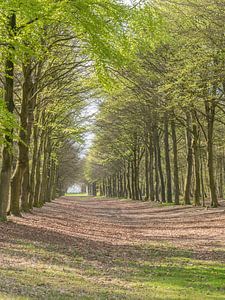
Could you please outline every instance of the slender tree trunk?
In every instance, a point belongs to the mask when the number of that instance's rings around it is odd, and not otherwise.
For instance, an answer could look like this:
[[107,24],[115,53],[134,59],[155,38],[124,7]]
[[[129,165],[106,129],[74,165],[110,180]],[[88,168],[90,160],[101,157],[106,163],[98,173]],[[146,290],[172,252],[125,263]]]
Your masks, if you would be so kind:
[[[52,200],[56,199],[57,195],[57,184],[58,172],[58,168],[55,163],[54,174],[54,180],[52,188]],[[87,185],[86,188],[87,190]]]
[[42,130],[40,138],[40,141],[38,149],[37,158],[35,174],[35,181],[34,198],[34,202],[33,206],[36,207],[40,207],[39,198],[40,198],[40,194],[41,176],[41,158],[45,136],[44,131]]
[[134,163],[132,160],[131,165],[131,184],[132,196],[132,200],[135,200],[136,193],[135,190],[135,172],[134,167]]
[[[11,135],[12,131],[10,135],[5,135],[5,139],[6,143],[3,145],[2,152],[2,163],[0,175],[0,218],[6,221],[7,217],[7,211],[9,204],[9,199],[10,183],[12,168],[12,156],[13,140]],[[14,111],[14,65],[12,57],[13,46],[9,46],[9,53],[5,63],[5,73],[4,96],[4,100],[7,109],[9,113],[13,113]],[[9,19],[9,29],[10,35],[14,33],[16,28],[16,15],[12,14]]]
[[127,184],[126,169],[126,165],[124,162],[123,180],[123,189],[124,193],[123,197],[126,198],[128,197]]
[[130,172],[130,162],[128,162],[127,169],[127,185],[128,197],[129,199],[133,199],[132,191],[131,187]]
[[[48,133],[46,133],[46,137],[44,145],[44,157],[42,167],[41,184],[40,192],[39,203],[42,206],[46,201],[46,195],[48,180],[48,162],[50,147],[50,140],[48,137]],[[64,193],[64,187],[63,189],[63,195]]]
[[116,186],[116,195],[118,199],[120,196],[120,172],[119,172],[115,175],[116,183],[117,183]]
[[29,179],[30,175],[29,160],[25,171],[23,175],[22,183],[21,200],[21,210],[25,212],[26,212],[30,211],[29,202],[29,197],[28,199],[29,193]]
[[124,197],[123,181],[123,174],[121,170],[120,173],[120,196],[121,198]]
[[186,118],[187,123],[186,132],[187,150],[187,172],[186,177],[185,186],[184,203],[187,205],[191,204],[191,200],[190,199],[191,195],[191,191],[192,173],[193,163],[192,146],[192,142],[191,123],[191,117],[190,113],[187,113]]
[[25,166],[26,164],[26,169],[23,176],[22,185],[21,202],[21,206],[23,211],[29,211],[29,209],[33,207],[31,206],[30,208],[29,198],[30,190],[31,192],[30,171],[29,157],[30,149],[30,143],[32,132],[34,120],[34,111],[36,103],[36,97],[33,97],[34,93],[34,87],[32,83],[31,87],[32,91],[31,89],[30,98],[28,104],[28,113],[27,134],[27,146],[28,144]]
[[173,166],[174,184],[174,190],[175,204],[177,205],[181,204],[179,202],[180,189],[179,191],[179,179],[178,162],[178,154],[177,143],[176,128],[174,120],[171,121],[172,144],[173,142]]
[[149,186],[150,200],[153,201],[155,200],[154,185],[154,149],[153,145],[152,134],[150,134],[149,141],[149,173]]
[[195,179],[195,185],[194,198],[194,202],[195,206],[200,206],[200,188],[201,184],[200,175],[200,165],[199,142],[199,134],[198,129],[196,123],[193,123],[193,128],[192,126],[193,134],[193,147],[194,161]]
[[149,192],[149,155],[148,148],[146,145],[145,152],[145,200],[149,200],[150,195]]
[[39,138],[38,137],[39,133],[38,124],[39,117],[39,113],[40,112],[36,111],[35,118],[35,122],[33,130],[33,145],[32,162],[30,175],[30,179],[29,198],[29,208],[32,209],[33,207],[34,200],[35,184],[35,174],[37,162],[38,156],[37,158],[38,152],[38,142]]
[[222,200],[224,196],[224,156],[222,156],[218,158],[218,162],[219,176],[219,196]]
[[109,176],[108,180],[109,192],[109,197],[113,197],[112,181],[112,176]]
[[139,200],[139,179],[138,168],[138,164],[137,151],[135,148],[134,155],[133,169],[134,175],[134,188],[135,196],[135,200]]
[[97,189],[96,182],[93,182],[92,185],[92,195],[95,197],[97,194]]
[[171,169],[170,158],[169,139],[169,130],[168,117],[167,112],[164,116],[164,145],[165,155],[166,179],[167,195],[166,199],[168,203],[172,203],[172,188]]
[[159,178],[158,163],[158,158],[157,147],[156,143],[154,143],[155,159],[155,198],[157,202],[161,201],[159,199]]
[[51,202],[51,193],[52,177],[52,163],[51,156],[49,153],[48,157],[47,168],[47,188],[45,192],[45,198],[46,202]]
[[99,186],[100,195],[102,198],[103,194],[103,186],[101,182],[100,181]]
[[160,178],[161,190],[161,201],[164,202],[166,201],[165,196],[165,188],[164,177],[162,168],[161,157],[161,153],[159,139],[158,128],[156,128],[155,131],[155,142],[157,151],[157,155],[158,169]]
[[[18,148],[19,152],[18,157],[16,168],[13,175],[11,183],[11,210],[12,214],[16,215],[20,215],[20,200],[22,188],[22,182],[23,176],[28,166],[29,158],[28,132],[28,104],[31,94],[32,85],[31,78],[31,68],[30,64],[23,67],[23,72],[24,78],[22,99],[20,117],[20,130],[19,135],[20,139],[18,143]],[[23,208],[25,211],[29,210],[28,201],[25,202],[27,203],[23,203]]]
[[[50,201],[55,199],[54,197],[53,199],[54,189],[55,182],[56,172],[56,165],[54,160],[52,160],[51,165],[51,169],[50,184],[50,190],[49,197],[48,201],[50,202]],[[85,194],[86,189],[86,185],[85,187],[85,191],[84,191],[84,187],[82,187],[82,192],[84,192]]]
[[204,180],[204,174],[203,170],[204,166],[204,163],[202,155],[200,156],[201,164],[201,190],[202,202],[202,206],[205,207],[205,195]]
[[51,157],[52,153],[52,144],[50,139],[48,140],[47,155],[46,168],[47,170],[46,175],[47,173],[46,184],[46,188],[44,198],[45,198],[45,202],[50,202],[51,200],[51,177],[52,161]]
[[216,192],[216,188],[214,174],[214,160],[213,141],[214,119],[215,119],[215,102],[209,103],[209,101],[205,101],[205,108],[207,120],[207,134],[208,132],[207,141],[207,145],[208,163],[208,167],[209,183],[211,199],[211,205],[212,207],[216,207],[219,205]]

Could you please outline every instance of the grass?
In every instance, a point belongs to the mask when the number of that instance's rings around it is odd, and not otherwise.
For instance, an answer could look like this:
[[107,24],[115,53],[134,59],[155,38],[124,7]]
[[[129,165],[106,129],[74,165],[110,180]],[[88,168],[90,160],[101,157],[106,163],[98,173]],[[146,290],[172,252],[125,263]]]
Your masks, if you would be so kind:
[[71,196],[75,197],[74,196],[80,197],[84,196],[88,196],[87,193],[66,193],[65,196],[70,197],[70,196],[73,197]]
[[218,261],[207,261],[196,259],[192,251],[185,251],[174,248],[169,245],[150,245],[146,246],[140,245],[129,248],[126,252],[115,249],[95,252],[95,256],[90,256],[91,248],[85,254],[75,248],[61,250],[58,246],[34,242],[28,243],[22,240],[16,240],[15,247],[2,249],[1,254],[8,263],[0,267],[0,299],[9,300],[50,299],[54,300],[75,299],[129,299],[133,300],[150,299],[162,300],[167,299],[175,300],[180,299],[203,299],[225,299],[225,265]]

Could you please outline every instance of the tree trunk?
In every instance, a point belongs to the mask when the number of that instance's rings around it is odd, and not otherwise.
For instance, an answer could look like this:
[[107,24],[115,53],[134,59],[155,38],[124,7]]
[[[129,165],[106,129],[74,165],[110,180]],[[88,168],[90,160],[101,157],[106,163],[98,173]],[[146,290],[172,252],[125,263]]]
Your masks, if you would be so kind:
[[216,191],[215,181],[214,174],[214,160],[213,141],[214,119],[215,119],[215,103],[212,101],[210,104],[209,101],[205,101],[205,107],[207,122],[207,131],[208,135],[207,136],[207,144],[208,164],[208,168],[209,182],[211,201],[211,206],[213,207],[217,207],[219,203],[218,202]]
[[174,120],[172,120],[171,123],[171,128],[173,147],[173,166],[174,184],[174,190],[175,204],[178,205],[179,205],[179,193],[180,195],[179,186],[179,179],[178,162],[178,155],[177,142],[176,129]]
[[149,154],[147,146],[146,145],[145,152],[145,200],[149,200],[150,195],[149,190]]
[[138,164],[137,151],[135,148],[134,155],[133,169],[134,175],[134,186],[135,200],[139,200],[139,179]]
[[[21,107],[20,118],[20,130],[19,135],[20,139],[18,143],[18,147],[19,151],[17,163],[16,168],[13,175],[11,183],[11,210],[12,214],[16,215],[20,215],[20,199],[22,188],[22,182],[23,176],[28,166],[29,158],[28,132],[28,104],[31,94],[32,87],[31,76],[31,68],[30,64],[23,67],[24,80],[23,87],[23,91]],[[29,210],[28,201],[25,202],[27,203],[23,203],[23,208],[25,211]]]
[[[48,133],[46,133],[46,137],[44,145],[44,157],[42,167],[41,184],[39,200],[39,205],[43,206],[43,205],[46,201],[46,194],[48,183],[48,161],[50,149],[50,140],[48,136]],[[63,195],[64,193],[64,187],[63,189]]]
[[191,123],[191,117],[190,113],[187,113],[186,119],[187,125],[186,130],[186,134],[187,152],[187,171],[185,184],[184,203],[187,205],[191,204],[190,195],[191,197],[191,191],[192,173],[193,163],[192,146],[192,142]]
[[205,207],[205,193],[204,182],[203,167],[204,161],[203,163],[203,158],[202,156],[200,157],[201,163],[201,190],[202,202],[202,206]]
[[21,202],[21,206],[23,211],[29,211],[29,209],[33,207],[32,206],[30,207],[29,199],[30,189],[31,191],[30,172],[29,156],[30,148],[30,143],[33,126],[34,120],[34,111],[36,103],[36,97],[32,96],[34,95],[34,87],[32,81],[31,83],[31,88],[30,97],[28,101],[28,111],[27,132],[27,142],[28,148],[27,146],[26,165],[26,169],[23,176],[22,185]]
[[38,127],[39,113],[40,112],[36,111],[35,118],[35,122],[33,130],[33,148],[32,159],[32,163],[30,175],[29,194],[29,208],[32,209],[33,207],[34,200],[35,184],[35,174],[37,162],[38,156],[37,158],[38,152],[38,144],[39,136],[38,138],[39,131]]
[[[51,169],[50,184],[50,188],[49,197],[48,201],[50,202],[50,201],[55,199],[54,197],[53,199],[54,189],[55,182],[56,172],[56,165],[54,160],[52,160],[51,165]],[[86,185],[82,185],[82,192],[85,193],[86,191]]]
[[120,193],[119,193],[121,198],[125,197],[124,196],[123,181],[123,174],[121,170],[120,173]]
[[127,184],[126,169],[126,165],[124,164],[123,179],[123,197],[126,198],[128,197],[127,192]]
[[159,177],[158,164],[158,160],[157,147],[156,143],[154,143],[155,159],[155,198],[157,202],[161,201],[159,199]]
[[161,153],[159,139],[158,128],[155,128],[155,141],[157,152],[157,157],[158,169],[160,178],[161,190],[161,201],[163,202],[167,201],[165,199],[165,186],[163,173],[161,159]]
[[45,138],[44,134],[44,130],[42,130],[41,134],[40,141],[38,149],[37,158],[35,174],[35,180],[34,197],[34,202],[33,206],[36,207],[40,207],[39,198],[40,198],[40,194],[41,176],[41,160],[42,150]]
[[95,197],[97,194],[96,182],[92,183],[92,195]]
[[200,188],[201,184],[200,175],[200,163],[199,144],[199,134],[198,130],[197,125],[196,123],[193,123],[193,128],[192,126],[193,134],[193,147],[194,161],[195,179],[195,185],[194,198],[194,202],[195,206],[200,206]]
[[52,178],[52,163],[50,155],[49,156],[48,161],[47,166],[48,164],[47,171],[47,187],[45,196],[46,202],[51,202],[51,194]]
[[168,117],[167,112],[164,116],[164,142],[165,158],[166,176],[167,198],[166,196],[166,199],[168,203],[172,203],[172,188],[171,169],[170,158],[169,139],[169,132]]
[[[0,218],[6,221],[7,217],[7,211],[9,204],[9,197],[10,183],[12,168],[12,156],[13,140],[11,135],[12,131],[10,135],[5,135],[5,139],[6,143],[3,145],[2,154],[2,165],[0,175]],[[9,53],[5,63],[5,73],[4,96],[4,100],[7,109],[10,114],[14,112],[14,65],[12,58],[12,54],[13,46],[9,46]],[[16,15],[12,14],[9,19],[9,34],[11,35],[15,32],[16,26]]]
[[219,176],[219,196],[222,200],[224,196],[224,156],[222,156],[218,158],[218,162]]
[[133,198],[131,187],[130,176],[130,162],[128,162],[127,169],[127,184],[128,198],[131,199]]
[[135,173],[134,168],[134,163],[132,160],[131,165],[131,186],[132,196],[132,200],[135,200],[135,176],[134,171]]
[[150,134],[149,141],[149,173],[149,186],[150,200],[152,201],[156,200],[153,198],[155,197],[154,188],[154,149],[153,145],[152,134]]

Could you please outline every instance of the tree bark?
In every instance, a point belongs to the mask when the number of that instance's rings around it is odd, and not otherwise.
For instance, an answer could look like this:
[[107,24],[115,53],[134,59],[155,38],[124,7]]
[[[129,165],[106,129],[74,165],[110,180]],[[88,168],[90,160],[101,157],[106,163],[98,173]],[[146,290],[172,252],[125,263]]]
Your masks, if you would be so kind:
[[134,168],[134,163],[132,160],[131,165],[131,186],[132,196],[132,200],[135,200],[135,178],[134,171],[135,173]]
[[[42,166],[41,183],[39,201],[39,205],[43,206],[43,205],[46,201],[46,194],[48,183],[48,162],[50,151],[51,146],[50,145],[50,139],[48,135],[48,133],[46,133],[46,137],[44,145],[44,157]],[[63,189],[63,195],[64,193],[64,187]]]
[[165,196],[165,186],[163,173],[161,159],[161,153],[159,139],[158,129],[156,126],[155,131],[155,141],[157,158],[158,168],[160,178],[161,190],[161,201],[164,202],[166,201]]
[[154,150],[153,141],[152,132],[149,137],[149,169],[149,186],[150,200],[153,201],[155,200],[154,183]]
[[40,198],[40,194],[41,176],[41,158],[43,147],[44,142],[45,138],[44,130],[42,130],[40,138],[40,141],[37,154],[37,158],[35,174],[35,180],[34,197],[34,202],[33,206],[36,207],[40,207],[39,198]]
[[192,129],[193,133],[193,147],[194,161],[195,179],[195,183],[194,198],[194,202],[195,206],[200,206],[200,188],[201,184],[200,173],[200,163],[199,144],[199,132],[196,124],[194,119],[193,117],[193,121],[194,121]]
[[189,112],[188,112],[186,116],[186,124],[187,122],[186,129],[186,134],[187,152],[187,171],[185,184],[184,203],[187,205],[191,204],[191,200],[190,199],[191,195],[191,191],[192,173],[193,163],[192,146],[192,142],[191,123],[191,116]]
[[[18,147],[19,153],[15,171],[14,172],[11,183],[11,210],[12,214],[16,215],[20,215],[20,199],[22,188],[22,182],[23,176],[28,166],[29,158],[28,132],[28,104],[31,94],[32,87],[31,74],[31,65],[29,64],[23,67],[23,72],[24,78],[22,99],[20,115],[20,130],[19,135],[20,139],[18,143]],[[28,201],[25,202],[27,203],[23,203],[23,208],[25,211],[29,210]]]
[[201,166],[201,190],[202,202],[202,206],[205,207],[205,195],[204,180],[204,173],[203,175],[204,171],[203,173],[204,164],[202,155],[200,156]]
[[37,158],[38,152],[38,144],[39,136],[38,138],[39,131],[38,127],[39,113],[40,112],[36,111],[35,116],[35,123],[33,129],[33,145],[32,162],[30,175],[29,194],[29,208],[31,209],[33,208],[34,200],[35,182],[35,174],[37,162],[38,156]]
[[22,210],[25,211],[29,211],[29,209],[33,207],[31,206],[30,208],[29,196],[31,188],[30,173],[29,155],[30,151],[30,143],[32,132],[34,120],[34,111],[36,103],[36,97],[34,96],[34,92],[35,92],[33,83],[31,81],[31,86],[30,97],[28,101],[28,110],[27,131],[27,146],[28,144],[27,151],[26,160],[25,165],[26,163],[26,169],[23,176],[22,185],[21,202]]
[[127,167],[127,181],[126,179],[127,183],[127,188],[128,194],[128,198],[131,199],[133,198],[132,193],[131,185],[130,174],[130,162],[128,162]]
[[222,200],[224,196],[224,156],[220,156],[218,159],[218,163],[219,175],[219,196]]
[[215,178],[214,175],[214,161],[213,140],[213,132],[214,128],[215,112],[215,103],[214,101],[208,102],[210,101],[205,101],[205,107],[207,122],[207,144],[208,164],[208,168],[209,182],[211,201],[211,205],[212,207],[216,207],[219,205],[216,192]]
[[157,146],[155,142],[154,144],[155,160],[155,198],[157,202],[161,201],[159,199],[159,176],[158,165],[158,161]]
[[145,200],[149,200],[150,195],[149,190],[149,153],[147,145],[145,148]]
[[164,115],[164,144],[165,158],[166,176],[166,182],[167,194],[166,199],[168,203],[172,203],[172,188],[171,169],[170,158],[169,139],[169,131],[168,116],[166,112]]
[[177,143],[176,128],[174,120],[171,120],[171,131],[172,135],[173,151],[173,167],[174,185],[174,196],[175,204],[178,205],[180,204],[179,197],[180,193],[179,186],[179,178],[178,161],[178,154]]
[[[10,135],[5,135],[5,139],[6,143],[3,145],[2,152],[2,165],[0,175],[0,218],[6,221],[7,217],[7,212],[9,204],[9,199],[10,183],[12,168],[12,160],[13,154],[12,156],[13,140],[11,135],[12,131]],[[4,100],[7,109],[9,113],[14,113],[14,64],[12,58],[12,54],[13,46],[9,46],[9,53],[5,63],[5,73],[4,96]],[[10,16],[8,25],[9,29],[10,35],[14,33],[16,29],[16,16],[14,13]]]

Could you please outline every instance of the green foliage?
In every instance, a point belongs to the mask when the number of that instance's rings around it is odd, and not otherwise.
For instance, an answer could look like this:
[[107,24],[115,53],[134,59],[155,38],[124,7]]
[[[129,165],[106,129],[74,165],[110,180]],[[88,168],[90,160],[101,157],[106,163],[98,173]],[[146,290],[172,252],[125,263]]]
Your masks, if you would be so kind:
[[[143,193],[147,179],[147,158],[142,154],[149,152],[150,142],[155,139],[155,131],[159,136],[159,147],[160,154],[153,153],[151,174],[156,174],[157,164],[155,157],[160,155],[162,170],[168,171],[165,175],[161,173],[160,181],[166,186],[173,167],[173,148],[168,156],[164,146],[165,132],[165,115],[168,119],[169,141],[172,147],[171,132],[172,121],[179,137],[178,158],[179,172],[185,176],[187,162],[185,150],[186,142],[185,131],[197,126],[198,149],[190,155],[200,162],[203,158],[203,168],[207,170],[207,144],[211,135],[215,157],[210,160],[214,163],[221,158],[224,145],[224,136],[221,131],[224,126],[224,75],[225,53],[223,12],[220,8],[220,3],[204,0],[195,1],[152,1],[134,9],[126,29],[127,37],[130,41],[130,60],[122,70],[118,68],[112,71],[113,79],[110,91],[108,91],[105,102],[100,108],[96,124],[96,138],[90,152],[88,159],[91,163],[87,164],[87,168],[92,168],[93,172],[87,171],[94,177],[104,179],[106,174],[116,176],[121,172],[125,173],[131,162],[136,166],[139,159],[137,169],[138,183]],[[223,186],[219,180],[219,172],[217,168],[205,177],[216,177],[218,186]],[[187,115],[191,115],[190,128],[187,128]],[[166,170],[167,161],[167,155],[172,162]],[[191,167],[194,183],[195,169]],[[208,189],[208,178],[206,178],[204,183]],[[102,166],[102,176],[99,175],[100,166]],[[210,121],[213,128],[209,133]],[[215,185],[210,185],[211,191]]]
[[165,27],[166,25],[165,20],[160,13],[160,11],[153,6],[146,4],[133,10],[128,25],[129,30],[128,30],[130,41],[130,48],[132,44],[134,49],[135,54],[142,55],[148,52],[153,50],[164,41],[165,43],[168,38],[168,33]]

